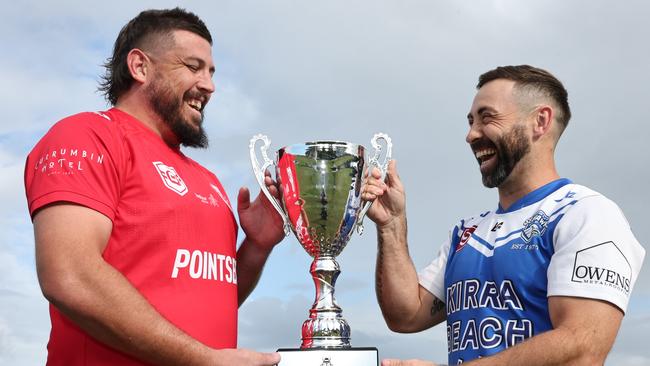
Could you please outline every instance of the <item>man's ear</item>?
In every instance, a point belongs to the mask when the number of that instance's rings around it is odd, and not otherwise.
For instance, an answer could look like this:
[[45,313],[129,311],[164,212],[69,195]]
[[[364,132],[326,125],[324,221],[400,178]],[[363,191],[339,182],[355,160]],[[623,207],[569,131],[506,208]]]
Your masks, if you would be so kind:
[[543,105],[538,107],[534,115],[535,121],[533,132],[533,138],[536,139],[540,138],[550,132],[553,124],[554,115],[554,111],[552,107],[548,105]]
[[146,81],[147,77],[151,71],[150,67],[151,61],[147,55],[140,49],[134,48],[128,53],[127,58],[127,66],[132,77],[136,81],[142,83]]

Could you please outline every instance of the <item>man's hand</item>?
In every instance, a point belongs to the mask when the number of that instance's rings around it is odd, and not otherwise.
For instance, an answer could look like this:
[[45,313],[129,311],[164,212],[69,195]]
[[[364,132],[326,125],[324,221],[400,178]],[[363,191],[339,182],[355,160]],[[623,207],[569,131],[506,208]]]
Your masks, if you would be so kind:
[[[250,194],[247,188],[243,187],[239,189],[238,202],[238,211],[240,224],[246,236],[239,248],[237,254],[238,301],[240,306],[256,286],[265,263],[273,248],[277,244],[285,237],[282,218],[261,190],[254,202],[250,202]],[[270,173],[265,171],[265,184],[272,196],[279,197],[279,191],[275,181],[271,178]]]
[[[283,226],[283,220],[264,194],[261,190],[256,199],[250,203],[250,193],[247,188],[243,187],[239,189],[238,202],[238,213],[241,226],[246,235],[248,241],[254,244],[260,248],[269,251],[285,237]],[[265,183],[269,191],[273,197],[279,198],[279,191],[275,181],[271,178],[270,174],[267,170],[265,173]]]
[[369,174],[362,195],[362,199],[366,201],[374,201],[368,212],[368,217],[372,220],[379,226],[384,226],[392,222],[394,218],[401,216],[405,214],[405,194],[403,186],[396,169],[396,160],[391,160],[388,166],[386,178],[386,182],[381,180],[381,173],[377,168],[373,168]]
[[403,360],[389,359],[385,359],[381,361],[381,366],[437,366],[434,363],[426,361],[411,359],[413,360]]
[[261,353],[245,349],[223,349],[215,351],[216,357],[215,356],[216,365],[224,366],[237,365],[264,366],[272,366],[278,364],[280,361],[280,353]]

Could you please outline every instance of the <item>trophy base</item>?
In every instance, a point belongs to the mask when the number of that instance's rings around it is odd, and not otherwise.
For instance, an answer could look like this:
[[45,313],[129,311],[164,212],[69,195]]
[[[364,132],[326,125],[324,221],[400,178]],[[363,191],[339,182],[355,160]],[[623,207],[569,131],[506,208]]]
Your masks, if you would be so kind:
[[310,349],[288,348],[282,348],[277,350],[281,355],[281,360],[278,366],[379,366],[378,348],[372,347],[354,347],[345,349]]

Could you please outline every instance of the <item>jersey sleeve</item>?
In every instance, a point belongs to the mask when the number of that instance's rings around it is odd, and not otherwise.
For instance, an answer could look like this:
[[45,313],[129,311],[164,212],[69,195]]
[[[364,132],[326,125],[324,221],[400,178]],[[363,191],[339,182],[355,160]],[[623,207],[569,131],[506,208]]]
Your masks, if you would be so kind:
[[451,237],[440,248],[436,258],[426,267],[418,273],[419,284],[441,301],[446,302],[446,296],[444,282],[444,278],[446,266],[450,248]]
[[25,188],[30,214],[32,218],[38,209],[52,203],[65,201],[85,206],[95,210],[114,220],[120,193],[118,167],[123,163],[124,155],[120,150],[122,143],[114,123],[103,114],[89,113],[82,113],[64,119],[53,126],[28,155],[25,168]]
[[564,214],[554,233],[554,246],[555,252],[551,259],[548,269],[548,296],[572,296],[603,300],[612,303],[625,313],[631,292],[640,270],[646,252],[635,238],[627,221],[620,209],[615,203],[601,195],[595,195],[581,199]]

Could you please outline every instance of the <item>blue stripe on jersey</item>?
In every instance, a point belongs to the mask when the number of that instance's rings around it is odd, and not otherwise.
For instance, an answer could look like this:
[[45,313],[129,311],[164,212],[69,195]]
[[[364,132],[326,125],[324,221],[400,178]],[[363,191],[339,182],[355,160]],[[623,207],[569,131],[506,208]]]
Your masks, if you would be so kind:
[[514,203],[506,210],[502,209],[500,203],[496,212],[497,214],[501,214],[516,211],[539,201],[543,199],[553,192],[566,185],[572,183],[570,179],[562,178],[549,183],[537,189],[518,200]]
[[[496,238],[494,243],[499,242],[505,240],[511,237],[513,235],[522,233],[522,229],[517,229],[504,236]],[[571,205],[573,205],[579,201],[575,200],[571,201],[573,202],[568,203],[555,211],[550,215],[548,216],[551,218],[567,207]],[[471,236],[475,237],[475,234]]]
[[520,234],[522,231],[522,229],[518,229],[518,230],[513,231],[505,236],[501,237],[495,239],[495,242],[498,242],[506,239],[510,237],[515,234]]
[[552,217],[567,207],[574,204],[578,202],[577,200],[573,200],[573,201],[561,207],[555,211],[550,215],[548,216]]
[[[571,182],[567,179],[559,179],[532,192],[516,202],[506,212],[500,208],[483,216],[461,221],[459,226],[454,227],[444,275],[449,359],[450,365],[499,352],[537,334],[550,330],[552,326],[548,312],[547,285],[547,270],[554,251],[554,231],[566,212],[579,198],[574,198],[575,193],[565,189],[559,194],[552,194]],[[466,229],[473,230],[470,235],[471,245],[459,245]]]
[[472,234],[471,237],[481,244],[487,247],[488,249],[493,250],[494,250],[495,247],[489,243],[478,236],[479,235]]

